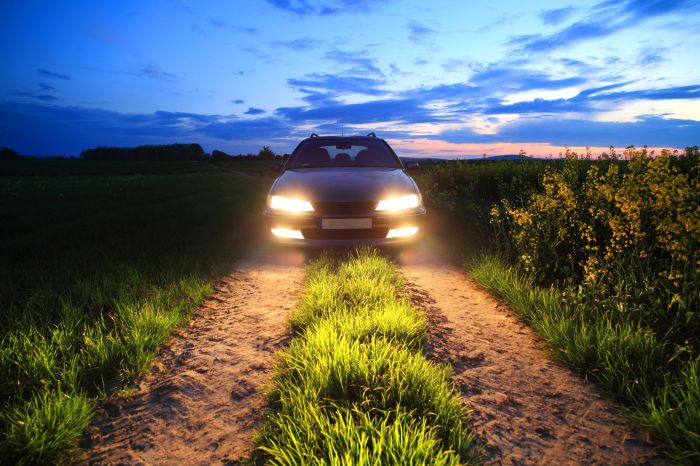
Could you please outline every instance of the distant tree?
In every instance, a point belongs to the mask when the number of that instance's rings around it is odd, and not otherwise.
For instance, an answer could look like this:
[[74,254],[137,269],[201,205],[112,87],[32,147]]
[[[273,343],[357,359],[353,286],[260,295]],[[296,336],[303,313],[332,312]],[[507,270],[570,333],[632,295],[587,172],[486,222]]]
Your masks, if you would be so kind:
[[263,146],[263,148],[259,151],[258,156],[259,159],[264,160],[274,160],[275,158],[275,153],[267,146]]
[[4,146],[0,148],[0,160],[15,160],[21,158],[21,156],[15,151],[10,148]]
[[210,162],[219,162],[230,161],[231,157],[230,155],[225,153],[225,152],[217,150],[213,150],[210,158],[209,159]]

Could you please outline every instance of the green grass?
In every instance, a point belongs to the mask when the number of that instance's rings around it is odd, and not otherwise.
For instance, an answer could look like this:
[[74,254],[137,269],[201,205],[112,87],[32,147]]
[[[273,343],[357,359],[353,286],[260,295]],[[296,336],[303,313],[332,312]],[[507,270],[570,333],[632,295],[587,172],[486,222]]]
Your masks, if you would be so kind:
[[568,152],[566,160],[493,162],[464,161],[423,164],[417,179],[429,207],[434,234],[452,247],[454,255],[472,263],[467,269],[482,285],[500,295],[547,341],[553,354],[571,367],[598,381],[607,391],[628,408],[635,422],[650,428],[675,462],[697,463],[700,459],[700,401],[697,370],[700,364],[699,263],[700,228],[698,185],[700,170],[698,147],[690,147],[676,156],[666,150],[659,158],[631,147],[626,149],[623,158],[609,157],[605,160],[589,160]]
[[474,439],[467,426],[468,414],[453,391],[448,368],[431,363],[420,352],[427,333],[424,317],[401,297],[401,280],[388,260],[371,250],[362,250],[346,258],[325,256],[309,266],[306,291],[299,308],[291,319],[291,326],[297,335],[286,351],[280,353],[270,396],[271,406],[259,439],[259,450],[269,464],[448,464],[477,463]]
[[676,348],[644,326],[635,321],[632,316],[626,321],[605,308],[580,299],[571,299],[574,293],[567,294],[554,287],[542,288],[496,256],[483,254],[466,268],[477,282],[503,299],[545,339],[555,357],[566,364],[596,379],[608,392],[628,406],[631,418],[640,425],[650,429],[655,436],[662,441],[673,460],[690,464],[700,462],[700,366],[697,361],[680,358]]
[[0,458],[11,463],[40,464],[64,461],[76,452],[76,445],[92,417],[97,401],[145,370],[172,329],[187,319],[192,311],[212,290],[211,281],[227,271],[235,258],[252,246],[249,238],[259,237],[260,214],[268,181],[262,178],[243,177],[202,164],[174,170],[174,163],[105,163],[90,175],[73,174],[91,167],[61,165],[55,176],[0,176],[0,225],[0,260],[3,264],[0,274]]

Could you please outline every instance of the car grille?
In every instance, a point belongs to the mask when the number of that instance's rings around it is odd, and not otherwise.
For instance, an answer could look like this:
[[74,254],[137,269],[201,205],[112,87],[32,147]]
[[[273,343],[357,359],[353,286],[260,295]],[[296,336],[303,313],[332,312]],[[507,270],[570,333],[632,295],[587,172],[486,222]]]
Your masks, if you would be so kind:
[[313,228],[303,229],[301,231],[305,239],[332,240],[345,240],[368,239],[381,239],[385,238],[389,230],[388,228],[356,229],[343,229],[325,230]]
[[370,202],[317,202],[313,203],[314,210],[318,213],[325,214],[360,214],[373,212],[377,206],[377,202],[372,201]]

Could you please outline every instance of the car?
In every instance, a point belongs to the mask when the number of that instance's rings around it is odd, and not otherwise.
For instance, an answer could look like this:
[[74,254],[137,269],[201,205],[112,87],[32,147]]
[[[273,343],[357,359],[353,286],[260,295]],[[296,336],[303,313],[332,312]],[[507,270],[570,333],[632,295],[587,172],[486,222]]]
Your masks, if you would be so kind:
[[366,136],[319,136],[314,134],[300,142],[286,162],[280,167],[282,171],[270,188],[264,213],[273,238],[283,243],[310,246],[344,246],[366,244],[379,246],[406,243],[416,238],[426,213],[418,186],[408,173],[406,167],[386,141],[371,133]]

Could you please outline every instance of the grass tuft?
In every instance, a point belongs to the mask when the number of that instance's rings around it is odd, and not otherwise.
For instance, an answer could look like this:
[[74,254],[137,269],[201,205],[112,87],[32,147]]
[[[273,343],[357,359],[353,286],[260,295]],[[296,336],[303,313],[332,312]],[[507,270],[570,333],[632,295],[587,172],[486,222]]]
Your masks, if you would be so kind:
[[40,392],[28,402],[17,406],[6,415],[5,421],[9,426],[0,454],[4,460],[18,465],[31,464],[45,464],[64,461],[76,448],[76,443],[91,421],[94,414],[94,402],[86,397],[67,394],[59,390]]
[[467,428],[468,414],[455,395],[448,368],[438,366],[426,359],[420,351],[426,336],[425,317],[399,296],[401,280],[389,261],[373,250],[362,249],[349,257],[324,256],[309,266],[307,291],[298,310],[291,318],[292,328],[299,334],[287,350],[279,354],[270,399],[272,409],[268,414],[259,438],[259,451],[270,464],[457,464],[477,462],[472,433]]

